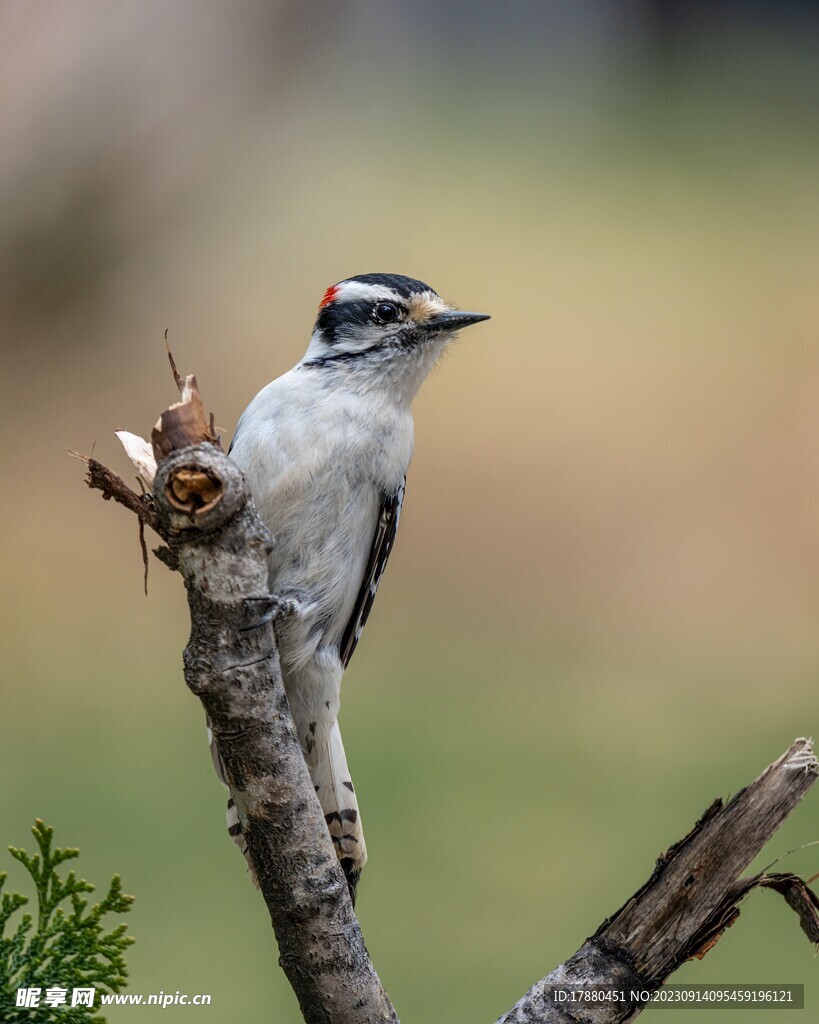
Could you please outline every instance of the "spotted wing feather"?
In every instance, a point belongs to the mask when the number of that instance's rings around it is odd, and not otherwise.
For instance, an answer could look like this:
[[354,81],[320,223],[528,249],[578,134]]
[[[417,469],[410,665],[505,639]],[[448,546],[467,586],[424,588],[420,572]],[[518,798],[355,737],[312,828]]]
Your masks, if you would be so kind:
[[368,562],[352,614],[343,634],[339,649],[341,661],[345,669],[348,665],[366,623],[394,543],[404,497],[406,478],[398,490],[391,494],[382,494],[378,519]]

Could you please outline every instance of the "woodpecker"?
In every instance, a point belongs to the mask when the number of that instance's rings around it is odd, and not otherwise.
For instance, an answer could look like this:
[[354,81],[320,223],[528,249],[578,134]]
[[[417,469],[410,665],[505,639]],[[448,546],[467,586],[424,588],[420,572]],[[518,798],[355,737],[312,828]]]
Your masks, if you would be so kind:
[[[338,725],[342,678],[362,633],[394,543],[413,446],[412,399],[458,330],[487,319],[488,315],[457,310],[423,282],[397,274],[370,273],[349,278],[329,287],[321,300],[309,345],[301,362],[259,392],[241,416],[228,454],[245,473],[257,512],[276,540],[269,561],[270,594],[264,618],[273,622],[286,692],[306,762],[353,899],[367,855],[359,808]],[[228,801],[228,830],[239,848],[248,853],[233,798]],[[218,756],[212,744],[215,767],[225,782]]]

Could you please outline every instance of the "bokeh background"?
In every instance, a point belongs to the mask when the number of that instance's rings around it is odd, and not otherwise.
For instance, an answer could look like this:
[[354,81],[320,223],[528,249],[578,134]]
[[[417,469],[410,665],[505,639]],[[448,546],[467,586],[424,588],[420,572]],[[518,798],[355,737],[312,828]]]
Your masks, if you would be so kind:
[[[210,767],[200,710],[180,678],[187,619],[181,582],[153,560],[146,601],[134,519],[85,489],[71,447],[129,472],[112,430],[146,432],[175,393],[164,355],[165,328],[182,371],[194,372],[227,437],[253,393],[300,358],[322,290],[354,272],[398,271],[427,280],[453,302],[494,315],[460,341],[416,401],[417,441],[399,542],[363,643],[345,680],[342,722],[371,852],[358,907],[368,946],[404,1021],[492,1021],[626,899],[714,796],[733,793],[794,739],[819,727],[819,265],[819,22],[816,3],[562,0],[497,4],[411,0],[318,3],[190,0],[5,0],[0,7],[0,309],[4,439],[0,840],[25,845],[35,815],[55,825],[61,842],[82,847],[82,873],[101,884],[117,870],[135,896],[130,992],[211,992],[210,1008],[166,1010],[176,1021],[297,1021],[297,1006],[279,969],[265,912],[223,827],[223,794]],[[682,968],[675,981],[805,983],[811,1012],[819,1005],[818,961],[780,897],[761,892],[705,961]],[[819,838],[815,792],[771,842],[759,864]],[[784,865],[808,875],[819,870],[819,846],[795,852]],[[110,1009],[110,1021],[137,1021],[139,1009]]]

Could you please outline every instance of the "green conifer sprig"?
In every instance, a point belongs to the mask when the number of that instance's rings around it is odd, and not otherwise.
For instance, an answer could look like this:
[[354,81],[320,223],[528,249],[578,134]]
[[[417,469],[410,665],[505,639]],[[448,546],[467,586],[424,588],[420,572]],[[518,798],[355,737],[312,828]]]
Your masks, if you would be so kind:
[[[104,919],[107,915],[128,913],[135,897],[124,894],[119,876],[113,876],[107,895],[91,907],[84,895],[94,891],[95,887],[71,871],[62,879],[57,870],[64,862],[77,858],[79,849],[53,847],[53,829],[37,819],[32,830],[40,852],[34,854],[9,846],[12,857],[24,866],[34,882],[37,900],[37,914],[24,913],[14,928],[10,920],[30,899],[20,894],[2,892],[8,875],[0,872],[0,1021],[7,1024],[103,1024],[97,1007],[70,1007],[70,1001],[73,988],[95,988],[98,993],[116,993],[127,983],[127,973],[124,952],[135,940],[126,934],[127,925],[120,924],[107,933]],[[16,997],[18,988],[40,988],[42,993],[39,1007],[16,1007]],[[43,1004],[46,990],[54,986],[68,990],[68,1005],[53,1008]]]

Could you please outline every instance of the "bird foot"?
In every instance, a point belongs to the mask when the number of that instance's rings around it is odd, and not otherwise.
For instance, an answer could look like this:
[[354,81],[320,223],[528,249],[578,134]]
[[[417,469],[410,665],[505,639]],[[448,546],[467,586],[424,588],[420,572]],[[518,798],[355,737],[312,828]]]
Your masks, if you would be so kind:
[[253,605],[264,605],[264,611],[262,618],[245,627],[241,627],[241,632],[251,632],[269,623],[298,613],[302,608],[301,602],[294,598],[286,598],[271,594],[254,597],[248,597],[244,599],[245,605],[249,607]]

